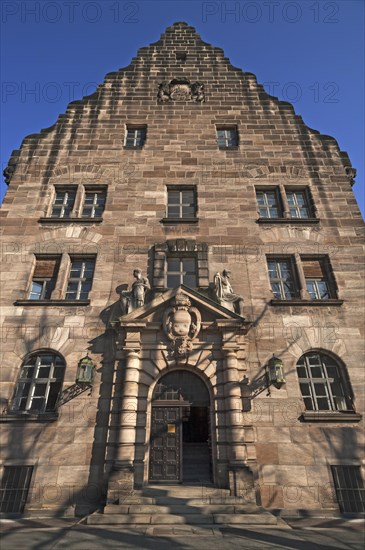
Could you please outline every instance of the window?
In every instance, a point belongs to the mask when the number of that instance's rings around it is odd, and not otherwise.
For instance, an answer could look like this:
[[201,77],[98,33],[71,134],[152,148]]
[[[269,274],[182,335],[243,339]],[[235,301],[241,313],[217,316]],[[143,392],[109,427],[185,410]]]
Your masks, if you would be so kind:
[[195,188],[186,188],[180,189],[171,187],[167,189],[168,195],[167,218],[172,219],[185,219],[194,218],[196,214],[196,195]]
[[4,466],[4,474],[1,482],[0,493],[0,513],[23,513],[27,499],[33,470],[33,466]]
[[36,260],[36,265],[34,271],[28,298],[30,300],[49,300],[56,283],[60,260],[59,258],[38,258]]
[[269,258],[267,261],[271,286],[275,299],[284,300],[289,300],[298,296],[297,286],[294,277],[294,272],[292,262],[290,258],[276,259]]
[[217,136],[218,146],[221,148],[230,148],[238,146],[238,135],[236,127],[226,128],[221,128],[217,127]]
[[326,300],[331,298],[332,296],[329,280],[329,276],[326,267],[324,259],[306,259],[302,258],[301,260],[306,283],[306,287],[311,299],[314,300]]
[[83,206],[82,215],[83,218],[100,218],[104,210],[106,197],[106,191],[101,189],[96,190],[86,189]]
[[42,412],[54,411],[64,378],[65,364],[62,358],[56,354],[46,353],[33,354],[26,360],[22,367],[12,403],[11,411],[17,411]]
[[365,491],[363,479],[361,478],[360,466],[337,466],[331,466],[331,467],[338,503],[342,513],[360,513],[365,511]]
[[134,148],[143,147],[146,139],[146,132],[147,128],[145,127],[127,127],[126,139],[125,146],[128,148]]
[[174,288],[182,283],[193,288],[207,289],[210,285],[208,263],[208,245],[203,242],[198,242],[194,239],[174,238],[161,243],[156,243],[153,248],[152,275],[152,284],[155,289],[165,290],[167,287]]
[[95,260],[94,258],[72,258],[71,261],[70,273],[66,293],[66,300],[87,300],[91,289],[94,274]]
[[176,60],[178,61],[185,62],[187,57],[187,53],[184,51],[177,51],[176,54]]
[[195,257],[184,257],[167,257],[167,288],[175,288],[181,284],[185,284],[186,286],[193,287],[197,287],[196,265],[196,261]]
[[72,210],[75,202],[76,190],[77,190],[76,186],[65,189],[56,188],[56,193],[55,198],[52,209],[51,217],[56,218],[67,218],[71,217]]
[[279,207],[279,198],[277,190],[257,190],[256,193],[257,202],[259,207],[259,214],[261,218],[277,218],[281,216],[281,210]]
[[311,218],[311,210],[309,205],[308,194],[305,190],[296,190],[298,191],[290,190],[286,190],[286,195],[290,213],[291,218]]
[[343,369],[331,356],[321,353],[311,352],[302,356],[297,363],[297,372],[301,391],[305,406],[307,411],[353,411],[352,400],[346,388],[347,384],[344,383]]
[[276,187],[256,188],[256,197],[259,215],[259,219],[263,221],[272,220],[279,222],[284,222],[289,220],[294,221],[310,223],[314,223],[320,221],[314,215],[313,202],[308,188],[287,188],[282,185],[277,185]]

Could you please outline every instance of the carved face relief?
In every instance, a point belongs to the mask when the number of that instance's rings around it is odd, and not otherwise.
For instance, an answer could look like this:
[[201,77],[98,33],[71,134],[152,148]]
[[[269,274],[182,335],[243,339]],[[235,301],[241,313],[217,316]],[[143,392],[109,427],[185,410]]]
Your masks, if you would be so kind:
[[164,316],[163,327],[167,337],[171,341],[170,350],[171,355],[178,361],[187,358],[188,352],[193,349],[193,340],[200,331],[201,319],[200,313],[195,307],[191,307],[190,299],[184,294],[180,293],[176,295],[173,307],[169,307],[165,312]]
[[188,336],[190,331],[191,323],[191,317],[188,311],[184,310],[176,310],[172,318],[172,331],[175,336],[179,337]]

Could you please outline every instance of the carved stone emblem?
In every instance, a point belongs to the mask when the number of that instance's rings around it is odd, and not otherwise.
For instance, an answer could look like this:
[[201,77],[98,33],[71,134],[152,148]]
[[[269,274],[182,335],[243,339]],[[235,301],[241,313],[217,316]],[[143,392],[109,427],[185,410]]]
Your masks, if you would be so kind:
[[172,308],[171,306],[164,312],[163,327],[168,339],[171,341],[170,346],[170,353],[177,361],[181,361],[187,358],[188,354],[193,348],[192,340],[199,334],[201,324],[201,315],[197,308],[191,307],[191,303],[187,295],[181,292],[176,295]]
[[204,85],[199,82],[190,83],[189,79],[183,78],[178,79],[174,79],[168,83],[164,82],[159,84],[158,93],[157,97],[159,102],[180,101],[193,101],[199,103],[205,102]]

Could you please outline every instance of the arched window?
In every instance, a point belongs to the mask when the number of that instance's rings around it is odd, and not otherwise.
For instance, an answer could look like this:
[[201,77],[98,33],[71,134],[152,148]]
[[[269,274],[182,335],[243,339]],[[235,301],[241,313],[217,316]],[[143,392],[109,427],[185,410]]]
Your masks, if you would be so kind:
[[50,352],[39,352],[30,355],[26,360],[22,366],[11,407],[12,411],[47,412],[54,410],[63,382],[65,367],[65,363],[62,357],[57,354]]
[[353,407],[349,384],[346,382],[344,368],[332,357],[324,353],[314,352],[308,352],[301,357],[297,364],[297,370],[301,391],[305,404],[306,410],[331,411],[352,411]]

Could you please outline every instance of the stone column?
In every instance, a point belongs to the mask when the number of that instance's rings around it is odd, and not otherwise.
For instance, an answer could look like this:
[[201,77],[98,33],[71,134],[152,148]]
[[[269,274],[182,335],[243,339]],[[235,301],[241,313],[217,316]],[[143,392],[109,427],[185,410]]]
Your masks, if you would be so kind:
[[307,290],[306,282],[304,273],[301,260],[300,255],[299,253],[295,253],[294,258],[295,256],[295,266],[297,271],[299,283],[299,289],[300,297],[301,299],[310,300],[311,298],[309,293]]
[[281,200],[282,201],[283,213],[283,217],[286,218],[291,218],[290,208],[288,202],[284,185],[283,184],[279,184]]
[[238,362],[237,353],[240,348],[237,342],[235,331],[229,330],[224,330],[223,335],[222,350],[224,358],[223,366],[224,372],[224,389],[227,447],[228,469],[228,479],[231,495],[242,497],[244,503],[256,504],[255,495],[253,474],[247,465],[247,446],[245,440],[245,433],[242,410],[242,399],[238,368]]
[[138,402],[138,396],[140,369],[140,334],[138,330],[134,330],[128,334],[127,332],[125,343],[122,350],[117,353],[117,359],[124,359],[122,368],[125,371],[122,384],[120,408],[119,432],[114,464],[109,480],[108,493],[108,502],[113,503],[117,501],[121,504],[124,496],[133,494],[134,488],[134,465],[136,434],[136,429]]
[[243,420],[242,416],[241,391],[238,379],[237,364],[237,349],[227,348],[223,347],[224,359],[224,383],[225,409],[227,437],[229,448],[227,455],[230,463],[245,461],[246,456],[245,451],[245,447],[243,443],[244,435]]

